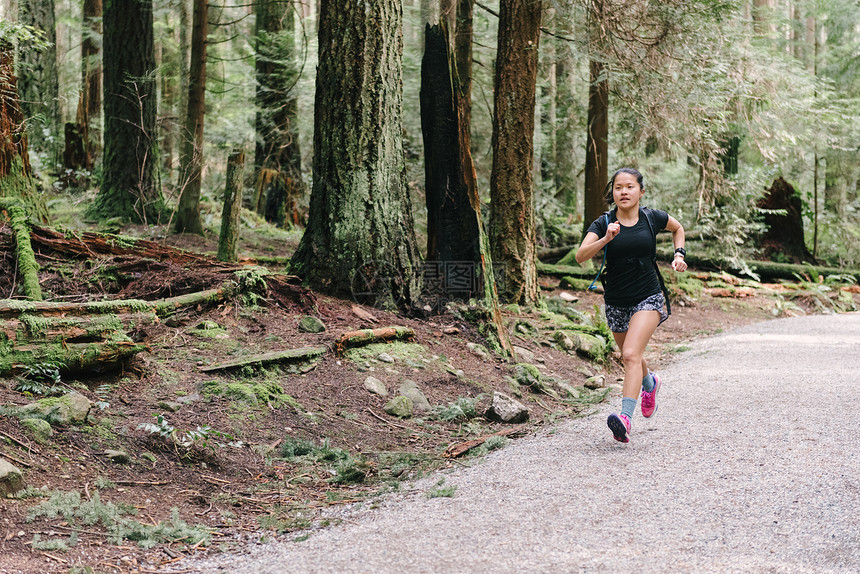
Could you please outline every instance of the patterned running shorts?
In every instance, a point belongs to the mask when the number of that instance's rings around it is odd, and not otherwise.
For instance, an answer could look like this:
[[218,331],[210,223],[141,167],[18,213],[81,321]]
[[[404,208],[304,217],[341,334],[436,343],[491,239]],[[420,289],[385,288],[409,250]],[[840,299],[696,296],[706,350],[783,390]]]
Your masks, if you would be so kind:
[[628,330],[630,320],[636,312],[646,310],[655,310],[660,312],[661,316],[660,324],[669,317],[664,308],[665,300],[662,292],[648,297],[636,305],[631,307],[622,307],[605,304],[605,313],[608,326],[612,332],[622,333]]

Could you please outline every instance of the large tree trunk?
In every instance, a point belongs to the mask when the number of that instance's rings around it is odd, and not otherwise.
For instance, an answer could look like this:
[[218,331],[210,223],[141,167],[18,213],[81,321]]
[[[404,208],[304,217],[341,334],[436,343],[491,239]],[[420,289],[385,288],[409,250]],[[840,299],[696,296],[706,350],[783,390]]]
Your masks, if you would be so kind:
[[465,123],[462,111],[466,96],[461,89],[449,40],[444,25],[426,26],[424,57],[422,61],[421,112],[425,154],[426,201],[428,212],[428,234],[427,255],[424,270],[424,301],[432,302],[435,309],[443,309],[446,302],[453,299],[481,298],[489,313],[494,330],[485,334],[506,351],[511,351],[508,335],[501,318],[488,239],[484,232],[481,217],[481,206],[470,148],[469,125]]
[[105,0],[103,8],[104,17],[103,52],[104,78],[104,113],[105,121],[103,178],[101,188],[94,205],[93,215],[105,217],[118,217],[141,222],[156,218],[162,206],[162,197],[155,181],[157,147],[155,69],[152,0],[137,0],[129,3],[118,0]]
[[102,0],[84,0],[83,13],[83,37],[81,50],[82,62],[82,88],[78,104],[76,121],[83,135],[86,157],[85,166],[87,170],[92,170],[96,158],[100,151],[101,143],[101,137],[99,128],[101,115],[101,87],[102,67],[100,49],[102,30]]
[[415,241],[411,203],[406,184],[402,138],[402,13],[400,0],[382,0],[372,3],[356,0],[323,0],[320,7],[319,64],[316,82],[313,182],[308,226],[293,260],[294,272],[305,279],[313,288],[339,295],[351,295],[366,303],[408,306],[416,299],[419,256]]
[[500,300],[531,305],[539,299],[537,280],[535,245],[534,184],[532,175],[535,97],[542,0],[503,0],[500,9],[497,59],[495,79],[493,131],[493,161],[491,177],[491,200],[490,237],[495,263],[504,265],[504,276],[498,279]]
[[22,199],[34,215],[43,222],[47,221],[47,209],[42,198],[38,193],[31,172],[24,119],[19,102],[16,77],[14,73],[14,58],[15,50],[12,44],[0,39],[0,197],[16,197]]
[[608,81],[605,77],[605,67],[603,63],[593,59],[590,63],[590,75],[585,170],[585,191],[583,235],[591,223],[605,211],[607,204],[604,195],[604,189],[608,179]]
[[52,169],[56,163],[61,122],[59,102],[59,83],[56,47],[56,28],[54,8],[54,0],[19,0],[19,20],[21,24],[32,27],[41,32],[47,45],[43,50],[27,49],[21,51],[19,66],[19,91],[22,110],[27,120],[29,140],[32,149],[48,152],[48,157]]
[[[557,43],[555,38],[549,37],[544,43],[540,54],[541,58],[541,83],[543,87],[539,105],[540,115],[540,130],[541,144],[539,154],[539,168],[540,180],[544,185],[549,184],[553,186],[557,169],[556,161],[557,91]],[[548,27],[555,28],[556,12],[554,8],[546,5],[544,17]]]
[[206,42],[208,30],[208,0],[194,0],[193,25],[192,29],[190,71],[187,112],[182,138],[180,161],[180,199],[175,222],[175,231],[179,233],[188,233],[203,234],[203,228],[200,213],[201,176],[203,160],[203,139],[205,108],[206,52]]
[[[576,108],[576,97],[574,91],[574,82],[576,71],[576,64],[569,42],[562,41],[557,43],[556,84],[556,132],[555,183],[556,197],[562,200],[567,208],[572,211],[576,209],[577,203],[576,188],[576,156],[578,149],[575,138],[576,119],[574,116]],[[567,36],[572,28],[572,10],[561,13],[557,19],[557,29],[563,36]]]
[[464,137],[468,138],[468,144],[471,148],[471,114],[472,104],[471,100],[472,94],[472,64],[473,20],[474,0],[458,0],[457,9],[457,24],[455,32],[454,47],[456,66],[460,95],[460,122],[465,128]]
[[[805,244],[801,199],[792,186],[781,177],[778,177],[762,199],[757,204],[757,208],[768,210],[763,219],[767,229],[762,238],[762,247],[766,256],[770,257],[774,256],[787,257],[796,262],[807,261],[812,257]],[[785,215],[779,215],[771,212],[780,210],[784,211]]]
[[269,186],[269,196],[258,206],[268,221],[276,223],[280,226],[299,223],[292,215],[298,212],[298,201],[303,193],[297,111],[297,96],[296,83],[298,75],[295,63],[295,8],[289,4],[274,4],[266,0],[260,0],[257,4],[257,58],[256,62],[257,88],[257,101],[255,165],[256,170],[274,170],[280,173],[275,185]]

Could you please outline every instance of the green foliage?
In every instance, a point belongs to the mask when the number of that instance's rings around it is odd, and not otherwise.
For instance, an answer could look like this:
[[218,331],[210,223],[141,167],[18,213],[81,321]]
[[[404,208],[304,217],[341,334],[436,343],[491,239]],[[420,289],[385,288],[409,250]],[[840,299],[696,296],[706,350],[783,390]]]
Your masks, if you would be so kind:
[[163,414],[155,414],[156,423],[140,423],[137,428],[151,434],[156,434],[163,438],[176,447],[180,447],[187,451],[193,447],[197,447],[204,450],[209,449],[214,451],[215,447],[224,448],[228,446],[241,447],[245,444],[229,434],[213,429],[207,425],[198,427],[194,430],[184,430],[178,429],[171,425]]
[[111,542],[119,546],[124,540],[136,541],[141,547],[148,548],[160,543],[185,542],[189,544],[208,543],[211,535],[209,530],[201,526],[192,527],[180,519],[178,509],[173,509],[171,520],[153,525],[140,523],[125,517],[136,514],[136,510],[132,505],[107,503],[101,501],[99,491],[94,492],[90,500],[83,501],[78,491],[52,493],[50,499],[31,508],[27,514],[27,521],[31,522],[40,517],[51,519],[60,516],[73,527],[98,525],[106,529],[106,534]]
[[30,365],[25,366],[21,373],[16,378],[16,383],[15,390],[23,394],[31,396],[37,395],[42,396],[57,396],[71,391],[62,384],[60,369],[65,366],[61,363],[51,363],[49,362]]
[[446,406],[437,405],[434,409],[433,417],[439,420],[446,421],[464,421],[477,417],[476,406],[483,395],[479,395],[473,398],[463,397],[458,398]]
[[455,496],[457,488],[457,485],[445,485],[445,479],[443,476],[427,493],[427,498],[438,498],[442,497],[447,498],[451,498]]
[[325,439],[319,445],[311,441],[300,439],[286,438],[280,448],[281,457],[290,462],[307,464],[324,463],[329,464],[333,477],[328,482],[346,484],[363,482],[372,468],[369,462],[360,457],[354,457],[346,450],[331,446],[329,439]]

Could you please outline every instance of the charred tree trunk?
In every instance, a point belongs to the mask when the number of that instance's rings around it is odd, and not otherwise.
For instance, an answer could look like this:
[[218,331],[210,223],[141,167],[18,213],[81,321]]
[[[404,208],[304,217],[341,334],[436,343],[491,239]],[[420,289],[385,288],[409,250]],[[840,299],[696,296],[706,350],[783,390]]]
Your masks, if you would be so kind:
[[313,288],[333,294],[350,295],[365,303],[408,306],[417,298],[417,269],[420,259],[414,236],[411,202],[406,185],[402,139],[402,8],[400,0],[381,0],[371,3],[355,0],[323,0],[321,4],[319,42],[319,65],[316,82],[313,183],[308,226],[293,260],[294,272],[305,279]]
[[279,4],[261,0],[257,5],[257,57],[256,66],[257,84],[257,103],[255,164],[257,171],[268,169],[277,171],[280,175],[275,186],[270,187],[274,194],[265,198],[265,208],[260,210],[267,220],[285,228],[290,223],[297,224],[298,202],[303,192],[297,114],[296,82],[298,77],[295,61],[295,7],[288,3]]
[[180,161],[180,197],[175,224],[175,232],[202,234],[203,228],[200,213],[201,176],[203,159],[203,138],[205,111],[206,43],[208,28],[208,0],[194,0],[193,25],[192,29],[190,71],[187,113],[182,137]]
[[27,138],[22,111],[20,107],[17,88],[17,80],[14,74],[14,46],[0,38],[0,197],[13,197],[20,198],[35,216],[43,222],[47,222],[47,209],[42,198],[38,193],[32,177],[27,146]]
[[459,111],[460,123],[465,129],[463,136],[468,138],[468,148],[471,148],[471,127],[472,67],[473,51],[472,47],[473,37],[473,22],[474,0],[458,0],[457,9],[457,24],[455,32],[454,47],[456,59],[456,69],[459,87]]
[[537,282],[535,247],[534,184],[532,176],[535,98],[542,0],[502,0],[499,19],[498,50],[495,79],[493,132],[493,161],[491,179],[491,200],[490,237],[495,263],[504,265],[504,276],[498,279],[500,299],[504,302],[532,304],[540,298]]
[[423,298],[432,302],[435,309],[444,309],[445,302],[455,299],[481,298],[490,312],[494,326],[492,336],[506,352],[512,349],[501,318],[488,239],[483,229],[476,177],[470,149],[469,125],[465,123],[462,111],[467,96],[460,88],[459,78],[444,25],[426,26],[424,57],[422,63],[421,112],[425,154],[425,186],[428,215],[428,240],[424,276]]
[[792,261],[797,262],[811,259],[812,255],[806,247],[803,226],[801,198],[790,184],[781,177],[774,181],[772,186],[758,203],[757,208],[768,210],[785,210],[786,215],[779,215],[772,213],[765,213],[764,220],[767,230],[762,237],[762,247],[765,254],[770,258],[774,256],[787,257]]
[[155,69],[152,0],[138,0],[128,3],[117,0],[104,0],[103,62],[104,66],[104,113],[105,119],[103,181],[93,208],[93,216],[118,217],[141,222],[157,218],[162,206],[162,196],[155,183],[156,157],[157,153]]

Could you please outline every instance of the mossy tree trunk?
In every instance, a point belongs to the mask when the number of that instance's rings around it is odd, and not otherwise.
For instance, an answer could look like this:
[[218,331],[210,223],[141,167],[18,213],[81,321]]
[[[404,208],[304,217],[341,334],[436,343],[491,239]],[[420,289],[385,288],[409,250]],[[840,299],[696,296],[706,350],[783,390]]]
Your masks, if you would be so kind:
[[70,165],[72,162],[64,162],[64,167],[71,169],[85,169],[91,171],[101,147],[100,121],[101,115],[101,82],[102,70],[100,49],[102,30],[102,0],[83,0],[83,11],[81,57],[81,87],[76,116],[76,129],[82,138],[83,146],[83,156],[79,165]]
[[223,205],[221,225],[221,232],[219,238],[217,259],[222,261],[236,262],[238,253],[238,239],[242,200],[242,175],[244,164],[244,152],[240,149],[233,151],[228,160],[225,195]]
[[497,57],[495,79],[492,149],[490,239],[495,264],[504,266],[504,274],[497,278],[500,299],[504,302],[534,304],[539,298],[536,268],[535,241],[534,184],[532,177],[535,99],[542,0],[502,0],[500,9]]
[[257,58],[256,65],[257,85],[257,102],[255,164],[257,170],[270,169],[279,172],[279,181],[268,187],[269,195],[260,205],[265,219],[282,227],[296,222],[298,201],[303,193],[297,114],[298,110],[296,82],[298,77],[295,44],[295,7],[288,3],[272,3],[267,0],[261,0],[256,4],[257,18]]
[[205,110],[206,42],[208,31],[208,0],[194,0],[189,86],[188,91],[188,102],[181,146],[179,184],[181,193],[175,221],[175,231],[179,233],[188,233],[203,234],[203,228],[200,216],[200,198],[203,157],[203,141]]
[[94,204],[91,215],[99,217],[118,217],[144,223],[157,217],[162,207],[162,197],[155,180],[157,161],[156,103],[152,0],[136,0],[130,3],[119,0],[104,0],[103,15],[104,116],[105,120],[103,176],[101,188]]
[[21,24],[33,27],[43,33],[43,37],[47,45],[44,49],[28,49],[20,51],[19,72],[19,88],[22,110],[27,120],[29,138],[31,147],[35,150],[47,152],[51,169],[56,161],[61,127],[61,120],[59,102],[59,79],[57,61],[55,4],[54,0],[19,0],[19,20]]
[[0,39],[0,197],[18,198],[22,200],[32,214],[42,222],[48,221],[47,209],[43,199],[37,190],[31,174],[24,119],[20,106],[17,85],[17,79],[14,73],[14,45]]
[[381,0],[371,3],[358,0],[322,0],[319,27],[319,64],[316,82],[313,183],[308,226],[293,260],[292,271],[304,279],[312,288],[338,295],[351,296],[367,304],[410,306],[417,297],[417,276],[420,259],[415,241],[411,202],[406,185],[404,148],[402,142],[402,6],[400,0]]

